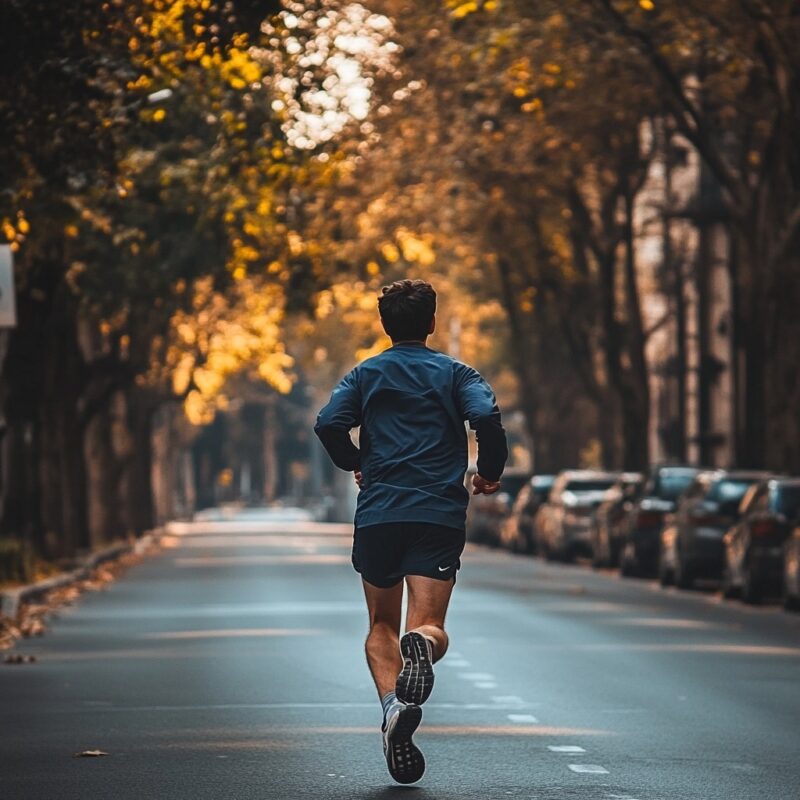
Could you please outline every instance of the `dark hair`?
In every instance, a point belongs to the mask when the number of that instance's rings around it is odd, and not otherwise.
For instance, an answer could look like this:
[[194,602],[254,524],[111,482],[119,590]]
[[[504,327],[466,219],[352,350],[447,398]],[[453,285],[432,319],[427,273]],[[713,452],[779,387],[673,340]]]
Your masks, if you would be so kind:
[[387,333],[393,341],[416,340],[424,340],[429,334],[431,322],[436,311],[436,293],[431,284],[425,281],[404,279],[383,287],[381,295],[378,299],[379,312]]

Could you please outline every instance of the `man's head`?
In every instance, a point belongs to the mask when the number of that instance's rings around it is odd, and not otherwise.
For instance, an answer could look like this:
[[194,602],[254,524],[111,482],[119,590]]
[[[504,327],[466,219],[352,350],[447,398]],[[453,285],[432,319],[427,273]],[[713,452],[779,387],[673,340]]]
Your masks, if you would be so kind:
[[383,287],[381,296],[377,300],[382,323],[386,332],[394,342],[407,341],[424,341],[435,329],[436,294],[430,283],[422,280],[410,280],[406,279],[395,282],[388,286]]

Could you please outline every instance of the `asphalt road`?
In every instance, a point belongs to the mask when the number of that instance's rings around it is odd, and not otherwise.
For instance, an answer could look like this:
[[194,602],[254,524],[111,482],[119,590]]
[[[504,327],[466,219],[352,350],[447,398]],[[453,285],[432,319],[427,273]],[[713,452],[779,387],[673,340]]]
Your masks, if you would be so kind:
[[[378,730],[381,714],[361,651],[366,622],[359,580],[350,567],[348,527],[299,524],[270,526],[245,521],[189,527],[106,591],[87,595],[59,615],[44,638],[23,642],[16,650],[37,655],[36,664],[0,666],[0,796],[5,800],[143,800],[369,799],[498,798],[630,800],[798,800],[800,785],[800,617],[774,609],[749,609],[708,594],[660,590],[653,584],[471,547],[466,555],[448,620],[453,649],[437,669],[437,684],[416,739],[428,761],[427,775],[413,788],[394,787],[385,769]],[[110,753],[106,758],[73,758],[75,752],[98,748]]]

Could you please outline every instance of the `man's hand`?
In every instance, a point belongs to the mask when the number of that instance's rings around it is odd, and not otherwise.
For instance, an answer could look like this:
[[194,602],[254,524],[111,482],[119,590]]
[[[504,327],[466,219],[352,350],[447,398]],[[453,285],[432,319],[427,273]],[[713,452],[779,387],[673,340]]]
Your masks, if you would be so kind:
[[472,495],[484,494],[489,495],[498,491],[500,487],[500,481],[489,481],[478,474],[474,474],[472,481],[473,489]]
[[354,475],[355,481],[359,488],[363,488],[363,478],[362,474],[360,470],[355,470]]

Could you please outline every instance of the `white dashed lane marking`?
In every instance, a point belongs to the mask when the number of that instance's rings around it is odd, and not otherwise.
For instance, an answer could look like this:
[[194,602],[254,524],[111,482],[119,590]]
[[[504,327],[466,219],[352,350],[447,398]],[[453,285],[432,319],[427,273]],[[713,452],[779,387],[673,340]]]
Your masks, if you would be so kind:
[[589,764],[569,764],[568,766],[571,771],[578,773],[601,774],[609,774],[608,770],[599,765]]
[[[86,704],[83,710],[94,713],[137,712],[157,712],[227,710],[316,709],[375,709],[375,702],[354,703],[350,701],[339,703],[252,703],[179,705],[127,706],[114,707],[107,704]],[[428,702],[426,708],[446,709],[464,711],[492,711],[505,710],[510,711],[521,707],[518,703],[505,704],[489,703],[466,703]]]
[[512,722],[523,724],[537,724],[538,720],[535,716],[528,714],[508,714],[507,718]]
[[[472,682],[476,688],[487,689],[496,689],[498,685],[492,674],[477,672],[461,672],[459,677]],[[609,774],[608,770],[603,766],[595,764],[568,764],[568,769],[575,773],[602,775]],[[501,695],[490,698],[498,707],[507,706],[523,708],[527,705],[520,696],[513,695]],[[540,722],[533,714],[510,713],[506,715],[508,720],[519,725],[536,725]],[[585,749],[576,745],[548,745],[548,750],[554,753],[575,755],[585,753]],[[471,665],[457,653],[453,653],[446,663],[450,666],[458,668],[467,668]]]
[[503,705],[507,704],[512,705],[524,706],[528,705],[519,696],[506,695],[502,696],[494,696],[490,699],[495,703]]
[[482,673],[479,672],[475,673],[460,673],[459,677],[471,681],[494,681],[494,676],[489,673]]

